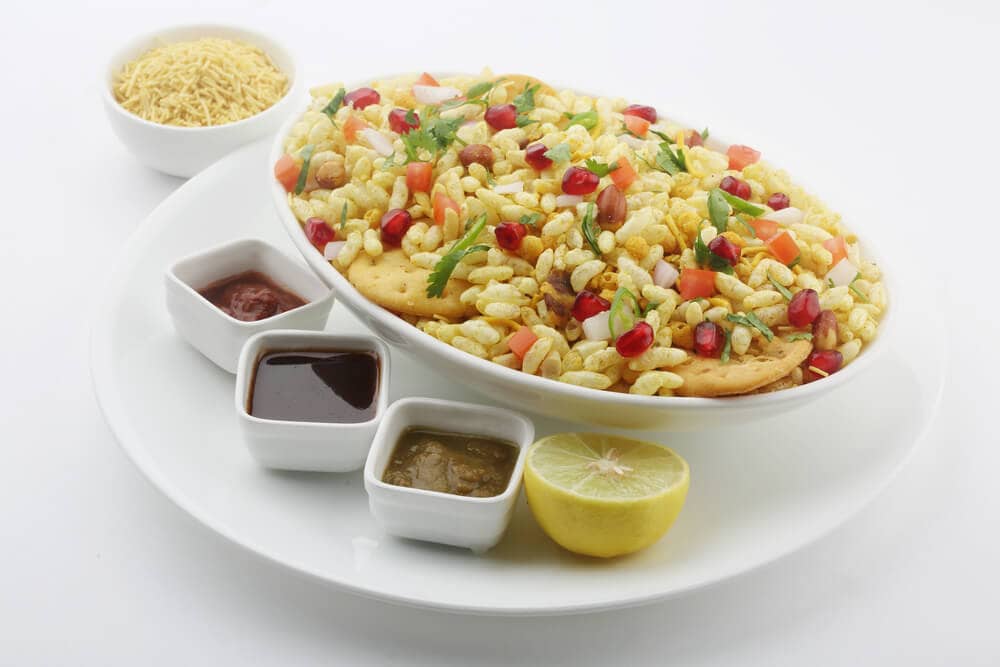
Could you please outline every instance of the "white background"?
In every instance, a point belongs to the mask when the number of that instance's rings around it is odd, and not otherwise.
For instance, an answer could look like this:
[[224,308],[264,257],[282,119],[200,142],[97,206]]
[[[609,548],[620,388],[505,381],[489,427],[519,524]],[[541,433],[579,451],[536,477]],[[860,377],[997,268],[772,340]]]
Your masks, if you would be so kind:
[[[599,9],[576,3],[358,2],[340,6],[330,2],[232,2],[228,8],[108,9],[21,2],[0,21],[1,114],[7,148],[1,158],[0,286],[0,664],[470,664],[474,663],[752,665],[986,665],[1000,662],[997,604],[1000,599],[1000,441],[995,424],[997,358],[998,158],[996,89],[1000,22],[996,2],[812,4],[621,2]],[[94,91],[105,54],[135,33],[170,23],[209,19],[265,28],[296,50],[309,83],[409,69],[518,71],[653,103],[762,149],[843,211],[849,224],[864,225],[885,253],[914,253],[940,281],[942,298],[927,297],[926,317],[946,320],[950,370],[941,412],[900,477],[869,508],[823,541],[749,576],[662,604],[624,611],[573,617],[499,620],[409,610],[346,595],[263,562],[209,532],[155,491],[120,452],[96,407],[88,374],[88,335],[96,301],[118,250],[143,218],[181,182],[139,166],[111,134]],[[909,221],[906,236],[879,236],[879,221],[891,216]],[[881,396],[886,412],[909,409]]]

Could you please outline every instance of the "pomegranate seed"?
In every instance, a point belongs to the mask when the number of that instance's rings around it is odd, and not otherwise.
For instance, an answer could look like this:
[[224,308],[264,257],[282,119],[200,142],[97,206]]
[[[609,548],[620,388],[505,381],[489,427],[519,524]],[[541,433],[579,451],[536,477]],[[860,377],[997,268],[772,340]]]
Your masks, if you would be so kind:
[[721,235],[715,237],[708,245],[710,252],[723,259],[733,267],[737,264],[741,256],[741,248],[726,237]]
[[495,234],[498,245],[503,248],[510,251],[515,251],[520,248],[523,239],[527,233],[526,226],[518,222],[501,222],[495,229]]
[[701,134],[695,130],[691,130],[688,134],[686,138],[686,143],[688,147],[700,146],[704,146],[704,140]]
[[643,105],[634,104],[626,107],[623,111],[623,115],[633,115],[644,119],[651,123],[655,123],[658,117],[656,109],[654,107]]
[[392,209],[383,215],[380,222],[381,232],[381,239],[384,244],[399,247],[403,237],[412,224],[412,218],[410,213],[403,209]]
[[356,109],[360,110],[370,105],[379,103],[381,98],[378,92],[371,88],[367,87],[361,87],[345,95],[343,102],[345,106],[352,106]]
[[803,365],[803,381],[807,383],[820,379],[825,376],[810,370],[810,367],[817,369],[828,375],[832,374],[840,369],[843,361],[842,354],[836,350],[814,350],[806,359]]
[[814,349],[819,350],[831,350],[836,347],[838,340],[838,323],[835,314],[830,310],[823,310],[818,315],[813,323],[812,332],[813,336],[812,340]]
[[748,183],[732,176],[727,176],[722,179],[719,187],[724,191],[736,197],[747,200],[751,197],[752,192]]
[[562,189],[564,193],[574,195],[583,195],[595,192],[600,180],[598,176],[587,169],[580,167],[570,167],[565,173],[562,182]]
[[327,243],[333,241],[335,237],[335,233],[322,218],[315,217],[307,219],[305,227],[305,232],[308,239],[312,244],[318,248],[323,249]]
[[418,116],[413,111],[413,123],[408,122],[406,117],[411,112],[405,109],[398,108],[391,110],[388,116],[389,125],[391,130],[399,134],[407,134],[412,130],[420,127],[420,121]]
[[805,289],[796,293],[792,298],[788,304],[787,311],[788,320],[791,325],[797,327],[805,327],[811,325],[818,316],[820,312],[820,306],[817,292],[812,289]]
[[620,335],[616,341],[615,346],[619,354],[623,357],[629,358],[638,356],[651,347],[654,339],[654,333],[652,327],[644,321],[639,321],[632,329]]
[[488,108],[485,113],[485,119],[488,124],[496,130],[510,129],[516,127],[517,121],[517,108],[512,104],[506,104],[502,105],[495,105]]
[[536,143],[526,147],[525,157],[525,161],[536,170],[541,171],[551,166],[553,162],[550,158],[546,157],[545,153],[549,150],[544,144]]
[[717,324],[711,321],[705,320],[700,323],[695,327],[694,334],[694,348],[697,355],[705,357],[716,358],[720,357],[725,344],[725,334],[722,328]]
[[611,305],[609,301],[589,291],[585,290],[579,293],[576,298],[572,308],[572,315],[577,321],[581,322],[601,312],[610,310]]
[[769,197],[767,201],[768,206],[775,211],[781,210],[790,206],[790,200],[787,194],[776,192]]

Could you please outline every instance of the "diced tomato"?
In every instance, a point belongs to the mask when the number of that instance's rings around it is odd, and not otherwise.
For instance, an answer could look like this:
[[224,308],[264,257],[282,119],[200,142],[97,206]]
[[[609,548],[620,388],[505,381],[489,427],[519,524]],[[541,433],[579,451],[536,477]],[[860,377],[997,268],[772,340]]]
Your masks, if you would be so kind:
[[295,188],[300,174],[301,168],[292,157],[286,154],[281,157],[275,164],[274,171],[275,178],[282,184],[286,191],[290,192]]
[[715,272],[711,270],[684,268],[680,274],[680,281],[679,288],[681,296],[683,300],[688,300],[701,297],[707,298],[715,295]]
[[761,153],[750,147],[743,145],[734,144],[729,146],[727,150],[727,155],[729,159],[729,169],[736,170],[741,170],[747,166],[755,163],[760,159]]
[[454,210],[457,214],[461,215],[461,210],[458,204],[453,199],[443,194],[439,193],[434,197],[433,204],[433,216],[436,224],[443,224],[445,220],[446,210],[450,209]]
[[636,171],[625,157],[620,157],[617,162],[618,168],[611,171],[609,175],[613,182],[620,190],[625,191],[634,181],[636,177]]
[[440,86],[439,82],[432,76],[428,72],[423,72],[417,80],[415,85]]
[[800,255],[799,247],[791,236],[786,230],[764,241],[773,255],[781,262],[786,265],[792,264]]
[[833,258],[830,266],[835,266],[843,259],[847,257],[847,247],[845,239],[841,236],[838,236],[831,239],[824,241],[822,245],[826,249],[831,253]]
[[623,121],[627,129],[633,134],[639,137],[645,137],[650,126],[650,122],[642,117],[631,115],[624,115]]
[[407,164],[406,173],[406,182],[408,189],[412,192],[430,192],[432,181],[432,164],[428,162],[412,162]]
[[757,237],[762,240],[766,240],[776,235],[780,229],[778,223],[764,219],[748,219],[747,222],[754,230]]
[[369,127],[365,121],[354,115],[350,115],[344,123],[343,133],[348,142],[355,142],[359,131]]
[[522,326],[508,341],[508,345],[511,350],[519,359],[523,359],[525,355],[532,346],[538,340],[538,336],[527,326]]

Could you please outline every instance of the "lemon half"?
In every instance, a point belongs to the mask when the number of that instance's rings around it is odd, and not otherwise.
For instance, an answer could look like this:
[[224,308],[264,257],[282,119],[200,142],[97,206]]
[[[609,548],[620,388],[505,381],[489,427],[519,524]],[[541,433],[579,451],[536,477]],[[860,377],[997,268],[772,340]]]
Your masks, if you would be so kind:
[[682,457],[662,445],[609,434],[585,433],[560,433],[543,438],[532,445],[526,457],[524,481],[529,506],[542,528],[555,542],[575,553],[600,557],[613,557],[638,551],[658,541],[672,525],[683,507],[689,486],[689,467]]

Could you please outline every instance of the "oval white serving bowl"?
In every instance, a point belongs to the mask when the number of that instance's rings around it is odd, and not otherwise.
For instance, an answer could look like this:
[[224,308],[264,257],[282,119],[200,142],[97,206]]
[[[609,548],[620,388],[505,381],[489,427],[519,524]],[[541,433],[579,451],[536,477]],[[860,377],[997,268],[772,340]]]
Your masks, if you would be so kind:
[[[134,38],[113,53],[101,73],[100,94],[108,118],[114,132],[133,155],[143,164],[167,174],[188,178],[240,147],[275,131],[290,113],[297,108],[302,89],[294,58],[289,50],[267,35],[249,29],[213,24],[195,24],[171,27]],[[288,89],[283,97],[270,107],[255,115],[237,122],[207,127],[177,127],[150,122],[125,110],[116,100],[113,91],[114,78],[124,65],[151,49],[166,42],[187,41],[204,37],[216,37],[241,41],[261,48],[289,79]]]
[[[808,403],[849,382],[871,364],[884,349],[891,334],[892,306],[882,315],[877,338],[863,349],[857,359],[840,371],[823,380],[793,388],[765,394],[719,398],[641,396],[581,387],[520,372],[468,354],[421,331],[391,312],[368,300],[310,244],[288,204],[286,190],[270,175],[272,166],[283,153],[283,141],[304,109],[298,109],[283,125],[274,139],[266,167],[275,208],[287,233],[310,267],[335,292],[336,296],[362,323],[392,346],[424,360],[458,384],[480,392],[503,404],[563,419],[609,427],[687,431],[723,424],[730,426],[774,416]],[[890,269],[865,245],[866,255],[878,259],[891,300],[898,300],[900,295]],[[372,77],[381,81],[401,74]],[[349,89],[368,84],[364,82],[352,85]],[[674,118],[690,127],[697,126]]]

